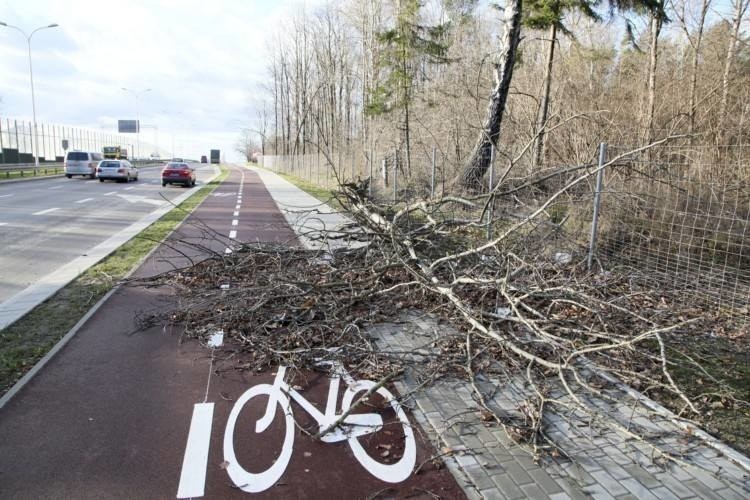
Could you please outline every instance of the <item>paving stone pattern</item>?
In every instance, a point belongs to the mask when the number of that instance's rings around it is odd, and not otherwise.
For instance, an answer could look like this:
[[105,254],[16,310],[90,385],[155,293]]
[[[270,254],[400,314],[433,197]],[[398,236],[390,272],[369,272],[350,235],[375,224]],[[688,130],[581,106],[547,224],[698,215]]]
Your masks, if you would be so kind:
[[[750,498],[750,472],[740,465],[736,464],[704,442],[685,433],[669,419],[655,415],[628,395],[611,386],[601,390],[612,399],[587,400],[602,418],[571,411],[546,413],[544,424],[546,436],[568,455],[534,461],[530,449],[512,442],[501,427],[482,421],[472,385],[463,379],[445,378],[420,388],[425,373],[420,373],[420,363],[440,355],[434,341],[447,335],[463,335],[427,316],[408,313],[399,324],[379,325],[369,330],[380,350],[412,356],[411,368],[396,385],[416,420],[443,453],[446,465],[462,486],[469,498],[504,499],[546,498],[555,499],[687,499],[691,498],[732,499]],[[533,394],[525,385],[525,379],[497,366],[491,376],[478,375],[476,384],[490,407],[501,414],[522,417],[517,406]],[[649,438],[649,442],[682,458],[684,464],[664,463],[648,445],[632,439],[606,425],[605,415]],[[550,396],[563,400],[568,397],[564,392],[553,388]]]

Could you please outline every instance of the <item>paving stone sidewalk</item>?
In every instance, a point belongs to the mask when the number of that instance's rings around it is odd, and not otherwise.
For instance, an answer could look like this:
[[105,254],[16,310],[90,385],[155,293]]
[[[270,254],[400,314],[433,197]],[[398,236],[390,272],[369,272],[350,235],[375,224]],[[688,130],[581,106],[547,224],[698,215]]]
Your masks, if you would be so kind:
[[[587,401],[598,409],[599,415],[613,417],[623,425],[648,436],[651,442],[681,458],[683,465],[664,464],[649,446],[607,427],[605,419],[591,419],[588,415],[549,412],[543,421],[547,436],[569,457],[548,458],[535,462],[529,449],[510,440],[502,428],[482,420],[478,401],[471,384],[463,380],[447,378],[421,388],[422,379],[430,375],[421,372],[420,366],[441,355],[435,345],[438,338],[454,335],[463,340],[465,336],[427,316],[408,313],[399,324],[379,325],[369,331],[380,350],[411,354],[411,370],[395,385],[401,394],[408,395],[405,403],[412,408],[415,419],[430,435],[438,449],[448,453],[443,459],[464,488],[469,498],[506,499],[538,498],[655,499],[686,499],[690,498],[731,499],[750,498],[750,472],[704,442],[683,431],[669,419],[655,414],[616,387],[603,389],[618,405],[604,399]],[[476,384],[489,406],[500,413],[522,418],[518,405],[533,395],[522,376],[480,376]],[[562,390],[549,397],[566,398]],[[498,365],[493,371],[504,372]]]
[[[415,419],[444,454],[442,458],[469,498],[504,499],[673,499],[750,499],[750,459],[719,444],[718,449],[677,425],[665,412],[655,413],[646,406],[652,402],[635,399],[633,393],[614,385],[601,389],[608,399],[593,400],[588,396],[586,402],[597,409],[599,418],[573,411],[562,413],[547,412],[544,421],[545,435],[567,455],[535,461],[530,450],[513,442],[502,428],[483,421],[473,387],[468,381],[446,378],[422,388],[421,381],[431,375],[422,372],[420,366],[441,355],[435,345],[437,339],[453,335],[463,340],[465,336],[426,315],[407,313],[398,324],[379,325],[368,330],[379,349],[412,357],[411,368],[396,385]],[[343,244],[338,241],[333,246],[315,236],[325,228],[339,228],[350,221],[295,186],[270,171],[257,169],[270,193],[301,240],[309,248],[326,250]],[[534,395],[524,379],[497,365],[491,375],[478,375],[476,384],[488,405],[498,413],[523,418],[518,405]],[[607,426],[611,418],[626,428],[648,437],[650,444],[681,458],[681,464],[664,463],[651,447]],[[569,397],[558,387],[547,395],[564,401]]]

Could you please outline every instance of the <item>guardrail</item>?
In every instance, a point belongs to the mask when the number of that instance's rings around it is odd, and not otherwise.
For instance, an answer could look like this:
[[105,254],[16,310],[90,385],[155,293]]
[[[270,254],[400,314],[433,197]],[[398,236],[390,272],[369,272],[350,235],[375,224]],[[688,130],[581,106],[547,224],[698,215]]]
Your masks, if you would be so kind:
[[[16,164],[0,164],[0,180],[4,179],[30,177],[40,177],[59,174],[63,174],[63,163],[41,163],[38,168],[32,163],[27,163],[23,164],[20,163]],[[165,162],[162,160],[157,161],[153,160],[140,160],[131,162],[136,166],[141,168],[161,165]]]
[[0,179],[8,179],[12,177],[24,177],[45,176],[57,174],[63,172],[63,163],[50,163],[40,164],[38,168],[33,164],[0,164]]

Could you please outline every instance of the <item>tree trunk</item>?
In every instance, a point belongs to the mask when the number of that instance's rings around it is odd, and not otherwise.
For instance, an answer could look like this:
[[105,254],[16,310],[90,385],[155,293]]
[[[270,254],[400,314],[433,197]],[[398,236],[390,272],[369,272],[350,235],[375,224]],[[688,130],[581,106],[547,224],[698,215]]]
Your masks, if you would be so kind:
[[278,155],[279,153],[278,143],[279,139],[279,125],[280,121],[279,102],[279,96],[278,83],[279,81],[275,55],[273,58],[273,77],[274,83],[273,90],[274,112],[274,154]]
[[481,180],[490,167],[491,149],[498,146],[502,120],[509,91],[518,44],[520,39],[522,0],[508,0],[504,11],[502,44],[495,67],[495,85],[490,96],[486,117],[480,135],[469,160],[461,176],[461,186],[473,189],[478,188]]
[[689,95],[689,127],[688,131],[690,135],[690,140],[692,145],[695,127],[696,101],[698,73],[699,58],[705,20],[710,2],[710,0],[703,0],[697,30],[695,43],[693,45],[693,54],[691,80]]
[[553,23],[550,29],[550,44],[547,59],[542,99],[537,119],[536,134],[532,164],[534,167],[538,167],[542,162],[544,143],[544,130],[547,120],[551,85],[553,64],[556,41],[556,36],[557,26]]
[[650,53],[647,86],[647,103],[644,118],[643,126],[645,134],[645,143],[648,144],[652,142],[653,138],[653,127],[655,108],[655,100],[656,74],[658,58],[658,39],[662,25],[662,19],[660,13],[654,13],[651,15],[650,32]]
[[724,68],[722,84],[722,95],[720,103],[717,131],[717,138],[718,142],[722,142],[726,135],[724,130],[728,103],[731,71],[739,39],[739,32],[743,16],[750,2],[750,0],[735,0],[735,11],[732,26],[732,33],[728,44]]

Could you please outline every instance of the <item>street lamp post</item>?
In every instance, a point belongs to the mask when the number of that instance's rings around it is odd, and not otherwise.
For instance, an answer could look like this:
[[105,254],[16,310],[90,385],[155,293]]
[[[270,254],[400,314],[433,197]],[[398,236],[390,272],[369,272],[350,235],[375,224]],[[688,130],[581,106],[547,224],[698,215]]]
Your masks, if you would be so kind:
[[20,32],[27,39],[31,91],[32,101],[33,123],[33,128],[34,128],[32,149],[35,157],[35,166],[39,167],[39,155],[38,136],[36,119],[35,100],[33,78],[33,73],[31,51],[31,37],[38,31],[59,26],[55,23],[49,25],[40,27],[34,30],[28,35],[21,29],[15,26],[0,21],[0,26],[2,26],[14,29]]
[[139,138],[140,132],[139,107],[139,97],[143,94],[152,90],[151,88],[145,89],[140,91],[136,91],[123,87],[122,89],[123,91],[132,93],[134,95],[136,102],[136,122],[137,132],[136,130],[137,138],[137,157],[140,157],[140,142]]

